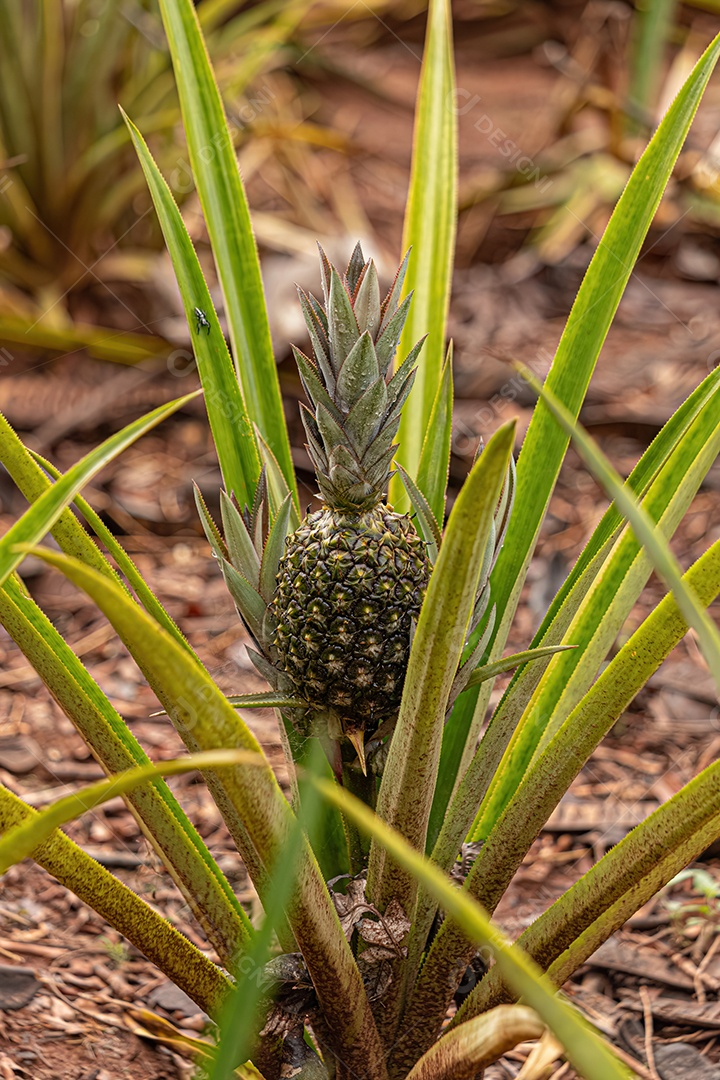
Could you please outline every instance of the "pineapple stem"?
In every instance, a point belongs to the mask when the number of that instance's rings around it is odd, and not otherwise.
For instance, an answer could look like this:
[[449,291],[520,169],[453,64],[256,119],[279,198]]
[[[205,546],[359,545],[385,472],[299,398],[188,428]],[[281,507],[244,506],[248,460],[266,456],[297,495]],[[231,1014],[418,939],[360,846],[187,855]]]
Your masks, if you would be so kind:
[[[371,773],[368,777],[356,766],[343,762],[342,782],[345,788],[373,809],[375,808],[377,793],[377,782],[375,776]],[[370,840],[343,814],[343,822],[348,848],[350,874],[354,876],[366,870],[368,865]]]

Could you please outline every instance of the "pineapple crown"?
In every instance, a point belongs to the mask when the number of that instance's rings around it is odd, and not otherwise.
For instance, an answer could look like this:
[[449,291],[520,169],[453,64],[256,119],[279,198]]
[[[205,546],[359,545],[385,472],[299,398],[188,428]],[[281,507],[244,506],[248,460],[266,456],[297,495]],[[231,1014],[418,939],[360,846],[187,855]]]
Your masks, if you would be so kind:
[[301,379],[312,409],[301,403],[301,414],[321,494],[329,507],[350,512],[362,512],[375,506],[386,493],[402,407],[415,379],[415,363],[424,339],[418,342],[392,375],[388,377],[407,316],[412,294],[399,302],[410,252],[405,256],[386,299],[381,300],[377,271],[372,260],[366,261],[358,242],[342,277],[320,248],[324,305],[302,289],[298,290],[303,313],[310,336],[313,358],[292,347]]

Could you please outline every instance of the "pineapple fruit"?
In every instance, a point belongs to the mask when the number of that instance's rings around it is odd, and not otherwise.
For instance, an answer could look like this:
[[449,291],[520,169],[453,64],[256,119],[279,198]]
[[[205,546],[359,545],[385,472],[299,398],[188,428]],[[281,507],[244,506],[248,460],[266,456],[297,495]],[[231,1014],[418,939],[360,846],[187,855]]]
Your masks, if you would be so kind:
[[350,739],[364,767],[364,740],[391,724],[398,713],[414,624],[419,612],[430,572],[426,546],[408,516],[394,513],[385,501],[402,406],[411,388],[420,342],[392,375],[391,368],[411,297],[399,303],[405,269],[405,259],[386,298],[382,301],[374,262],[366,262],[358,244],[342,277],[321,252],[325,306],[301,291],[300,298],[314,353],[312,359],[293,349],[301,379],[312,408],[300,406],[310,452],[324,504],[322,509],[309,515],[287,541],[270,610],[275,628],[273,642],[277,661],[295,689],[327,722],[329,737]]

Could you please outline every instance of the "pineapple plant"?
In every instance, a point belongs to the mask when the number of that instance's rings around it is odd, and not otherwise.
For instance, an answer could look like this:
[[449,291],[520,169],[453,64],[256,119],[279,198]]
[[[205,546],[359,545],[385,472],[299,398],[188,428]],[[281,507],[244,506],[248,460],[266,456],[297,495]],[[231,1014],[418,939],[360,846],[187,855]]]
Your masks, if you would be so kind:
[[268,487],[264,473],[252,511],[223,496],[224,542],[199,499],[201,514],[239,612],[260,650],[250,652],[255,664],[275,689],[290,695],[285,710],[299,730],[318,733],[339,776],[344,748],[352,748],[364,773],[367,768],[366,748],[377,748],[397,718],[414,627],[423,599],[431,567],[427,544],[407,514],[397,513],[385,502],[402,408],[413,384],[421,339],[393,373],[393,362],[412,297],[400,300],[408,259],[407,254],[386,297],[382,300],[377,270],[357,244],[342,275],[320,250],[324,305],[300,288],[299,295],[312,346],[312,357],[292,348],[309,406],[301,404],[301,414],[323,504],[289,533],[292,509],[289,494],[270,527]]
[[[422,493],[401,466],[397,467],[413,508],[413,515],[396,513],[386,501],[402,408],[412,388],[422,338],[392,372],[393,362],[412,299],[412,292],[400,301],[409,255],[404,258],[387,295],[382,301],[376,267],[357,244],[342,275],[320,250],[324,305],[300,288],[299,296],[312,347],[312,358],[292,347],[309,406],[301,403],[301,414],[323,506],[296,522],[290,492],[279,503],[276,468],[273,482],[264,468],[252,507],[241,508],[233,496],[221,495],[223,537],[196,489],[201,519],[239,613],[258,648],[248,650],[256,667],[274,689],[266,703],[279,707],[301,734],[319,736],[338,779],[347,765],[381,772],[386,744],[398,716],[413,635],[435,557],[442,542],[439,527]],[[513,462],[495,512],[464,655],[449,697],[448,709],[467,684],[492,631],[494,612],[489,609],[489,575],[501,548],[512,507],[515,475]],[[482,622],[486,633],[476,634]]]
[[[591,753],[692,624],[715,671],[720,672],[717,630],[700,617],[720,588],[720,543],[711,545],[612,657],[606,655],[639,597],[651,567],[679,574],[662,544],[678,524],[718,453],[720,372],[712,371],[670,419],[624,483],[574,423],[607,330],[720,49],[720,36],[700,60],[636,167],[584,278],[518,461],[518,507],[489,585],[514,498],[513,423],[497,430],[460,491],[441,537],[452,406],[450,364],[442,365],[445,317],[426,290],[442,283],[443,247],[450,266],[454,212],[453,84],[449,5],[430,4],[406,234],[422,267],[415,302],[431,335],[422,358],[438,408],[405,410],[417,429],[405,447],[411,477],[398,466],[432,570],[412,641],[397,722],[389,682],[366,716],[353,689],[349,704],[329,701],[337,659],[319,648],[326,628],[294,579],[330,576],[332,538],[344,535],[342,567],[370,564],[371,586],[382,577],[373,533],[387,514],[380,465],[395,439],[386,395],[402,397],[412,358],[391,377],[389,360],[352,399],[339,382],[354,346],[368,330],[376,358],[390,345],[401,285],[372,322],[373,277],[359,250],[338,285],[324,260],[325,306],[312,302],[313,360],[299,359],[313,411],[307,425],[325,508],[301,524],[253,237],[231,138],[216,141],[211,162],[202,151],[226,125],[191,0],[161,0],[212,244],[221,273],[235,367],[181,214],[137,130],[129,124],[175,264],[227,494],[221,495],[222,532],[197,496],[206,531],[254,646],[252,657],[273,691],[228,700],[112,533],[83,499],[77,506],[111,557],[87,533],[68,505],[105,462],[187,399],[162,407],[108,439],[64,474],[32,454],[0,416],[0,460],[32,505],[0,541],[0,619],[112,778],[36,811],[0,783],[0,872],[29,854],[147,955],[221,1027],[218,1052],[206,1066],[213,1080],[290,1075],[381,1080],[477,1075],[519,1039],[538,1038],[547,1024],[584,1080],[627,1080],[627,1069],[550,987],[559,987],[635,910],[718,837],[718,764],[712,763],[620,842],[510,944],[489,919],[543,825]],[[12,571],[53,525],[60,550],[34,549],[88,593],[115,627],[191,754],[152,766],[133,732]],[[617,504],[609,507],[526,651],[502,657],[507,634],[570,434]],[[219,965],[57,829],[64,821],[125,791],[147,834],[217,953]],[[252,925],[225,875],[159,775],[201,768],[266,911],[261,927]],[[246,722],[234,707],[274,706],[284,715],[291,789],[286,797]],[[334,784],[307,733],[336,708],[335,740],[348,786]],[[346,733],[360,730],[367,745],[390,746],[380,782],[375,754],[363,785]],[[287,660],[294,629],[327,666],[315,685]],[[495,962],[448,1021],[448,1013],[480,945],[489,946]],[[494,676],[519,669],[477,741]],[[348,857],[327,845],[329,809],[342,815]],[[419,468],[417,435],[432,447],[432,468]],[[460,855],[464,888],[447,880]],[[336,371],[330,338],[346,355]],[[643,529],[649,557],[640,573]],[[343,663],[360,639],[344,642]],[[383,645],[397,633],[382,626]],[[276,941],[286,954],[269,959]],[[116,577],[118,567],[137,600]]]

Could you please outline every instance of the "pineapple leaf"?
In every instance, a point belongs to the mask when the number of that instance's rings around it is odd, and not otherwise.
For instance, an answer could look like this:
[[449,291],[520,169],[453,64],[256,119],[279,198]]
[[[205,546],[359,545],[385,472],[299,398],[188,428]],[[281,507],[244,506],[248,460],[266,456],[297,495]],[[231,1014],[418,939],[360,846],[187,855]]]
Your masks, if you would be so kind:
[[394,439],[400,422],[395,418],[395,422],[386,423],[384,427],[374,439],[362,459],[362,467],[367,470],[372,469],[381,462],[384,462],[384,468],[389,469],[394,451]]
[[[522,1005],[501,1004],[481,1015],[475,1016],[449,1031],[422,1056],[408,1076],[408,1080],[421,1080],[430,1076],[435,1080],[454,1080],[459,1076],[482,1075],[484,1067],[496,1061],[521,1042],[540,1039],[547,1034],[547,1029],[534,1010]],[[557,1052],[552,1040],[553,1052]]]
[[[327,343],[328,327],[328,322],[327,315],[321,304],[312,293],[307,293],[306,296],[309,304],[317,320],[317,323],[322,330],[324,336],[323,339]],[[326,350],[329,356],[329,345]]]
[[[488,582],[484,587],[480,589],[473,613],[470,624],[472,631],[478,626],[487,609],[491,593]],[[478,656],[483,655],[480,652]]]
[[[133,562],[112,533],[82,496],[77,495],[74,501],[76,507],[89,526],[114,560],[118,570],[145,609],[190,651],[190,646],[185,637],[144,580]],[[15,482],[31,502],[40,494],[34,481],[39,478],[32,465],[33,460],[52,480],[59,480],[62,474],[53,464],[39,454],[24,447],[7,423],[3,425],[0,418],[0,444],[4,444],[4,452],[0,457]],[[60,519],[54,531],[54,535],[63,550],[98,568],[107,568],[108,576],[114,576],[112,569],[95,544],[87,536],[74,515],[67,511]],[[75,544],[60,539],[65,521],[73,521],[70,531],[79,542]]]
[[[348,447],[342,444],[333,448],[329,456],[329,474],[333,485],[339,484],[342,489],[351,487],[358,483],[358,467],[356,459]],[[347,493],[343,489],[343,494]]]
[[[264,467],[261,471],[260,479],[256,489],[248,522],[248,530],[253,542],[256,552],[260,553],[263,549],[269,511],[267,489],[267,477]],[[237,498],[233,492],[233,499]]]
[[329,451],[328,457],[330,457],[335,449],[347,443],[347,437],[343,429],[339,426],[325,407],[320,403],[316,409],[315,418],[320,435],[325,445]]
[[[372,485],[368,482],[358,478],[357,467],[353,461],[352,468],[342,462],[351,460],[348,451],[342,446],[333,451],[330,460],[330,474],[331,486],[327,490],[326,498],[334,500],[340,508],[355,509],[371,500],[374,493]],[[326,485],[323,477],[318,477],[318,484],[325,495]]]
[[269,606],[266,608],[261,627],[261,639],[259,639],[263,647],[267,650],[274,640],[277,629],[277,621]]
[[[311,403],[316,407],[321,401],[330,413],[338,423],[342,423],[342,415],[337,407],[330,394],[318,376],[316,366],[299,350],[294,345],[292,349],[294,358],[298,367],[305,391]],[[334,377],[332,384],[334,388]]]
[[267,690],[260,693],[250,693],[230,694],[228,700],[234,708],[308,708],[308,703],[298,698],[289,698],[286,693],[277,693],[273,690]]
[[331,361],[334,373],[337,375],[341,367],[360,337],[360,332],[347,290],[336,270],[331,267],[330,287],[327,310],[329,333],[331,348]]
[[364,469],[365,479],[374,491],[384,491],[387,486],[390,472],[390,463],[395,450],[394,446],[391,451],[389,451],[386,459],[380,461],[375,465]]
[[[482,657],[493,630],[496,618],[496,610],[493,605],[488,619],[487,624],[467,661],[460,666],[454,680],[449,697],[449,707],[457,697],[467,686],[477,665]],[[475,615],[477,624],[487,608],[490,594],[489,589],[485,589],[482,594],[476,607]],[[482,607],[478,616],[478,607]]]
[[321,263],[322,285],[326,311],[329,311],[329,302],[332,273],[332,266],[322,246],[318,242],[318,247]]
[[[201,382],[204,390],[207,413],[225,486],[230,491],[234,490],[243,502],[251,499],[260,468],[260,462],[246,403],[195,249],[172,193],[162,175],[138,129],[125,117],[129,132],[142,167],[173,265],[188,324],[193,335],[193,349]],[[197,310],[202,310],[209,327],[207,334],[194,333]],[[280,431],[275,434],[280,441],[283,435]],[[259,354],[256,362],[261,364],[263,359]]]
[[318,313],[319,305],[313,305],[312,300],[304,290],[298,287],[298,293],[303,314],[317,365],[321,371],[327,385],[329,393],[334,392],[335,378],[330,357],[330,347],[328,342],[326,330],[322,324]]
[[397,391],[397,395],[391,409],[388,412],[388,418],[397,422],[398,426],[400,422],[402,409],[409,395],[415,380],[417,373],[417,369],[413,368]]
[[360,242],[357,242],[352,252],[345,275],[351,297],[355,295],[359,283],[365,266],[365,261]]
[[477,668],[470,675],[465,687],[478,685],[501,674],[515,669],[515,668],[535,660],[547,658],[557,653],[574,649],[577,646],[569,645],[558,645],[532,649],[508,656],[497,661]]
[[636,536],[641,542],[656,571],[672,591],[678,606],[688,624],[695,630],[707,664],[720,692],[720,633],[715,623],[683,580],[682,570],[660,528],[615,470],[602,452],[577,422],[572,414],[547,388],[543,388],[527,369],[521,368],[523,376],[538,394],[564,432],[573,439],[581,456],[590,470],[630,523]]
[[356,402],[345,420],[344,428],[355,450],[360,457],[367,451],[372,444],[377,432],[379,420],[383,416],[387,403],[387,392],[385,383],[382,378],[377,378]]
[[[258,254],[245,191],[238,166],[234,143],[192,0],[158,0],[174,70],[192,172],[197,188],[223,293],[237,375],[242,389],[241,400],[273,449],[291,489],[296,485],[278,375],[273,352]],[[231,491],[236,484],[226,484]]]
[[339,370],[337,375],[336,396],[338,403],[345,412],[349,411],[362,395],[380,376],[377,356],[371,335],[368,331],[364,331],[353,346]]
[[114,775],[85,786],[78,792],[72,793],[56,800],[15,827],[3,832],[0,842],[0,875],[4,875],[9,867],[30,855],[34,849],[44,844],[58,827],[117,796],[132,793],[148,780],[180,774],[202,768],[215,768],[235,764],[247,766],[266,764],[266,759],[258,753],[239,749],[219,749],[155,763],[148,760],[134,765]]
[[301,418],[306,434],[308,450],[314,465],[317,476],[327,475],[328,469],[328,458],[323,447],[319,432],[313,416],[307,408],[301,402]]
[[514,458],[510,459],[507,477],[495,517],[497,536],[495,544],[495,551],[490,571],[493,569],[502,548],[509,523],[514,503],[516,480],[516,468]]
[[279,565],[290,526],[290,516],[292,508],[292,500],[289,493],[277,514],[269,533],[262,559],[259,576],[259,591],[265,602],[269,604],[275,590],[276,580]]
[[381,306],[381,312],[382,318],[381,327],[381,331],[384,330],[388,322],[397,310],[408,266],[410,254],[410,249],[408,249],[397,272],[393,283],[386,297]]
[[[256,427],[256,433],[260,455],[264,465],[263,474],[266,479],[269,505],[272,516],[277,513],[286,496],[290,492],[283,473],[272,451]],[[290,517],[290,526],[292,530],[296,529],[300,522],[295,499],[294,498]]]
[[[491,876],[483,879],[494,882],[491,888],[498,887],[526,851],[539,830],[539,821],[545,822],[596,747],[665,658],[688,631],[688,623],[673,594],[668,593],[626,642],[535,759],[524,777],[518,777],[512,796],[493,833],[489,860],[484,854],[468,881],[475,894],[484,891],[480,871],[488,870]],[[716,597],[720,588],[720,542],[715,542],[683,576],[684,585],[705,609]],[[634,885],[657,863],[657,847],[644,847],[645,866],[626,862],[637,875]],[[692,796],[685,810],[694,813],[702,807]],[[714,782],[711,811],[717,813],[717,786]],[[603,897],[603,904],[610,904],[619,897],[617,892],[613,898]],[[630,883],[626,876],[621,891],[625,891]],[[472,833],[477,834],[480,823],[476,820]]]
[[84,485],[99,473],[103,467],[120,455],[127,447],[198,395],[199,390],[157,408],[137,419],[110,437],[83,457],[50,487],[45,490],[20,518],[13,523],[0,540],[0,583],[4,582],[25,557],[19,549],[18,545],[37,544],[53,527],[69,504],[73,501]]
[[393,361],[409,311],[413,296],[412,291],[402,302],[400,306],[390,319],[377,340],[376,347],[378,362],[381,372],[385,374]]
[[441,533],[434,515],[425,497],[403,467],[396,462],[396,467],[417,517],[421,533],[429,546],[428,553],[431,563],[435,563],[442,541]]
[[491,523],[487,544],[483,560],[478,589],[478,598],[480,597],[487,584],[496,548],[496,531],[495,518]]
[[[169,978],[189,994],[196,993],[202,981],[207,989],[197,997],[199,1006],[211,1015],[218,1015],[223,1000],[232,987],[230,980],[195,946],[164,919],[157,911],[59,831],[39,850],[33,853],[36,861],[54,877],[108,921],[116,925],[120,919],[124,935],[153,962],[162,967]],[[37,812],[0,784],[0,826],[5,836],[10,827],[35,816]]]
[[[545,386],[576,418],[614,316],[701,99],[720,54],[720,35],[707,48],[664,116],[642,156],[635,167],[592,258],[560,340]],[[517,508],[508,531],[507,538],[493,575],[493,589],[502,615],[496,630],[493,654],[502,650],[549,501],[569,443],[569,433],[557,426],[544,402],[535,409],[518,460]],[[469,695],[463,706],[469,712],[474,710],[476,695]]]
[[378,333],[381,320],[381,310],[380,289],[378,277],[374,263],[370,261],[367,265],[364,273],[361,278],[354,301],[354,308],[359,327],[369,331],[374,341]]
[[279,674],[278,670],[260,653],[247,645],[246,650],[249,658],[258,672],[270,685],[274,687],[276,692],[278,691]]
[[203,496],[197,484],[193,482],[193,489],[196,505],[202,526],[208,541],[216,557],[220,560],[229,559],[229,552],[221,533],[214,521],[208,509]]
[[321,444],[322,441],[319,427],[316,419],[316,415],[306,406],[304,402],[300,402],[300,414],[308,437],[314,440],[317,444]]
[[[428,332],[428,340],[411,397],[411,405],[404,413],[400,431],[400,459],[412,476],[417,477],[422,446],[441,377],[446,350],[446,322],[450,296],[457,217],[457,141],[458,111],[455,107],[455,88],[451,0],[430,0],[427,27],[416,109],[410,184],[404,222],[403,244],[414,249],[408,269],[406,288],[415,290],[415,300],[403,333],[401,347],[404,351],[423,333]],[[397,506],[403,508],[404,492],[398,491]],[[396,501],[392,485],[391,496]]]
[[221,565],[226,585],[231,594],[241,616],[247,625],[250,632],[261,647],[264,643],[263,636],[263,622],[266,610],[266,604],[260,595],[247,580],[230,562],[223,560]]
[[451,342],[448,349],[442,375],[426,432],[421,454],[416,484],[425,495],[432,510],[438,525],[442,527],[445,512],[446,494],[450,465],[452,432],[453,388],[452,367],[453,347]]
[[424,335],[413,347],[408,355],[403,361],[388,383],[388,400],[394,404],[398,402],[402,403],[406,398],[412,383],[407,381],[415,378],[415,363],[426,339]]
[[486,944],[490,946],[501,977],[550,1027],[563,1044],[569,1059],[578,1072],[589,1080],[630,1080],[627,1069],[575,1009],[568,1005],[522,950],[513,947],[479,904],[475,904],[465,889],[460,889],[433,862],[424,858],[407,838],[343,787],[323,778],[312,778],[311,782],[323,792],[324,796],[372,838],[372,850],[381,849],[404,876],[414,879],[451,916],[447,921],[462,927],[463,935],[475,945]]
[[[114,773],[149,760],[126,724],[70,647],[42,611],[25,592],[18,577],[14,574],[0,591],[0,622],[19,646],[108,773]],[[159,783],[147,789],[145,796],[138,799],[134,809],[155,849],[172,873],[189,905],[197,912],[224,964],[231,968],[241,942],[247,941],[252,929],[227,880],[211,858],[205,845],[165,784]],[[164,628],[172,634],[170,625]]]
[[223,490],[220,494],[220,503],[224,534],[229,554],[229,560],[235,568],[239,570],[247,580],[254,588],[258,587],[260,572],[260,556],[250,535],[241,514]]

